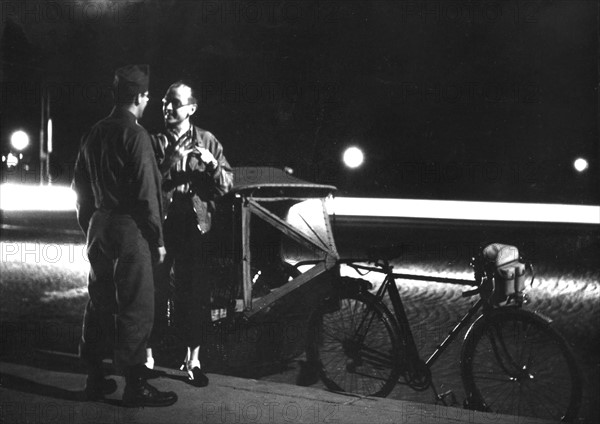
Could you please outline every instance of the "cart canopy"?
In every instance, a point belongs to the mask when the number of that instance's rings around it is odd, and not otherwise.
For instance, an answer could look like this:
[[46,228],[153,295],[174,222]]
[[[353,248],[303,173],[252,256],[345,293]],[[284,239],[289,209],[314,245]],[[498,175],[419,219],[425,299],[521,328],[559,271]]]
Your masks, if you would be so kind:
[[313,198],[326,197],[330,194],[336,191],[336,187],[331,185],[318,184],[300,179],[291,175],[280,169],[272,167],[236,167],[234,170],[234,186],[230,193],[233,195],[241,195],[253,197],[264,197]]

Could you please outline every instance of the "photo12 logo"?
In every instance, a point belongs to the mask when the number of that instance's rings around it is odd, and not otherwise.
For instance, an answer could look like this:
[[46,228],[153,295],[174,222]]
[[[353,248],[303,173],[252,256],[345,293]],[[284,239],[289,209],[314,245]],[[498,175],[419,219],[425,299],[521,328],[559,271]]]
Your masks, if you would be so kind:
[[507,104],[537,104],[541,102],[541,89],[538,83],[530,82],[498,83],[486,83],[475,81],[454,82],[414,81],[402,81],[397,83],[389,90],[388,95],[391,103],[397,105],[410,103],[453,104],[475,105],[484,104]]
[[[315,2],[311,2],[300,0],[288,0],[282,1],[268,0],[248,1],[238,0],[220,1],[214,0],[212,1],[202,1],[200,11],[200,21],[205,24],[215,23],[220,24],[294,24],[298,22],[325,23],[334,23],[340,20],[342,11],[348,7],[338,0],[323,0]],[[347,2],[351,5],[354,2]]]
[[533,0],[515,1],[490,1],[484,0],[480,1],[460,0],[410,0],[395,2],[400,13],[400,22],[416,21],[425,24],[472,23],[498,23],[502,21],[506,21],[518,24],[524,23],[528,24],[538,22],[541,2]]
[[10,19],[15,20],[22,24],[29,24],[33,23],[42,24],[51,24],[80,22],[91,23],[106,20],[122,24],[143,22],[144,3],[142,0],[134,1],[97,0],[83,1],[49,1],[15,0],[13,1],[1,1],[0,6],[0,19],[3,23]]
[[265,423],[287,423],[302,422],[315,423],[340,422],[339,414],[340,410],[340,404],[325,404],[317,403],[313,405],[304,403],[302,404],[292,401],[286,402],[257,402],[244,403],[208,402],[202,403],[201,410],[200,422],[224,422]]

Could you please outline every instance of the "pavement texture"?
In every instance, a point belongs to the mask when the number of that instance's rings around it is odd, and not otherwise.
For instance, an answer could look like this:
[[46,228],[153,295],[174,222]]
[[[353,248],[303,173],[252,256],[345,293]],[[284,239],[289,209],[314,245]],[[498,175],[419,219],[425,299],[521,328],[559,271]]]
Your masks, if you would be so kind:
[[82,400],[82,392],[85,382],[85,374],[5,362],[0,362],[1,375],[0,398],[0,423],[112,423],[116,424],[139,423],[352,423],[466,423],[473,424],[506,423],[543,423],[547,421],[478,412],[455,408],[390,399],[359,397],[285,384],[213,374],[209,374],[210,384],[204,388],[195,388],[187,383],[182,373],[166,368],[156,368],[162,375],[150,382],[159,389],[175,391],[179,397],[178,402],[170,407],[158,408],[127,408],[120,405],[125,379],[115,375],[119,389],[102,402],[86,402]]
[[[400,384],[387,399],[364,398],[327,392],[320,381],[308,389],[293,385],[298,373],[297,361],[285,364],[286,372],[278,369],[266,375],[246,366],[242,375],[226,376],[228,367],[207,367],[211,383],[207,388],[195,388],[186,383],[183,373],[175,370],[178,362],[166,368],[158,368],[166,374],[151,381],[157,388],[178,392],[179,400],[173,407],[134,409],[119,406],[125,381],[118,377],[119,390],[102,403],[82,402],[81,397],[85,376],[70,352],[76,351],[86,293],[83,282],[66,291],[54,281],[70,280],[73,276],[84,282],[84,276],[56,267],[35,265],[37,280],[32,282],[32,275],[11,274],[13,263],[2,261],[0,310],[0,423],[228,423],[314,423],[318,422],[359,423],[536,423],[533,419],[480,413],[435,404],[431,391],[416,392]],[[573,347],[584,379],[583,403],[580,413],[582,423],[597,423],[599,414],[600,370],[600,274],[597,264],[597,250],[591,250],[592,266],[572,262],[557,270],[551,259],[558,256],[551,248],[543,250],[545,261],[538,269],[539,277],[530,288],[531,300],[527,307],[552,319],[555,327]],[[401,282],[401,293],[421,353],[430,353],[472,301],[461,297],[462,288],[449,285]],[[433,368],[434,383],[440,392],[451,390],[457,395],[457,405],[462,405],[463,395],[458,364],[461,343],[457,341]],[[293,346],[281,346],[273,342],[258,344],[252,329],[244,333],[243,344],[234,335],[225,340],[231,347],[225,366],[268,353],[291,353]],[[419,252],[405,262],[430,273],[439,268],[460,274],[468,266],[452,259],[467,257],[461,249],[459,254],[449,255],[443,238],[436,246],[442,250]],[[535,247],[562,245],[563,237],[559,234],[546,238],[534,233]],[[37,232],[31,236],[41,250],[55,239],[43,240]],[[81,242],[81,235],[61,239],[69,248]],[[298,327],[293,323],[286,323],[288,341]],[[52,356],[39,353],[40,348],[62,352]],[[389,240],[404,239],[400,233],[390,231]],[[370,240],[366,235],[352,233],[353,239]],[[397,272],[414,271],[398,263]],[[175,359],[180,360],[182,350],[176,349]],[[39,280],[42,293],[33,290]],[[159,357],[159,364],[168,365],[168,360]],[[216,356],[223,360],[222,351],[216,351]],[[453,241],[453,233],[443,237]],[[463,246],[449,243],[450,248]],[[3,238],[8,234],[3,226]]]

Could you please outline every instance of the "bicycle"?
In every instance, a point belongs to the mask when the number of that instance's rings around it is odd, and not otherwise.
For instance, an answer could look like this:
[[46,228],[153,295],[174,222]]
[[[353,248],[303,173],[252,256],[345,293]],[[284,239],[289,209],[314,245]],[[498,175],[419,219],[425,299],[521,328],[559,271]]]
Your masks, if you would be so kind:
[[[548,319],[521,307],[526,299],[520,286],[515,290],[514,275],[508,287],[494,264],[480,253],[471,263],[475,276],[474,280],[467,280],[395,273],[389,261],[402,253],[396,249],[375,251],[367,261],[348,260],[340,261],[361,273],[375,272],[384,273],[383,283],[375,289],[368,280],[342,277],[335,282],[333,292],[318,305],[309,318],[306,354],[308,363],[312,365],[327,388],[333,391],[380,397],[386,397],[402,378],[411,389],[421,391],[431,387],[436,400],[447,406],[446,399],[452,392],[439,394],[432,383],[431,366],[470,323],[462,345],[460,364],[461,377],[466,396],[464,407],[471,409],[506,414],[574,421],[581,402],[582,384],[573,353],[561,335],[552,328]],[[419,354],[396,282],[397,278],[458,284],[476,287],[462,293],[463,297],[480,296],[425,361]],[[524,263],[519,256],[517,265],[531,274],[531,284],[535,276],[532,263]],[[393,313],[382,300],[388,295]],[[524,276],[518,276],[518,284],[523,285]]]

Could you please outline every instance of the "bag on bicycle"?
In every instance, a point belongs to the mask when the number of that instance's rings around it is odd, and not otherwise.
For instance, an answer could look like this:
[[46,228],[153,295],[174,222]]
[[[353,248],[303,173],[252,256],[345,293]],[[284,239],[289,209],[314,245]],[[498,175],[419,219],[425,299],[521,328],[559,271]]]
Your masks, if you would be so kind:
[[494,294],[494,300],[499,304],[505,302],[509,296],[519,295],[524,291],[525,275],[525,264],[520,261],[518,248],[514,246],[498,243],[494,243],[485,247],[482,253],[489,265],[493,264]]

